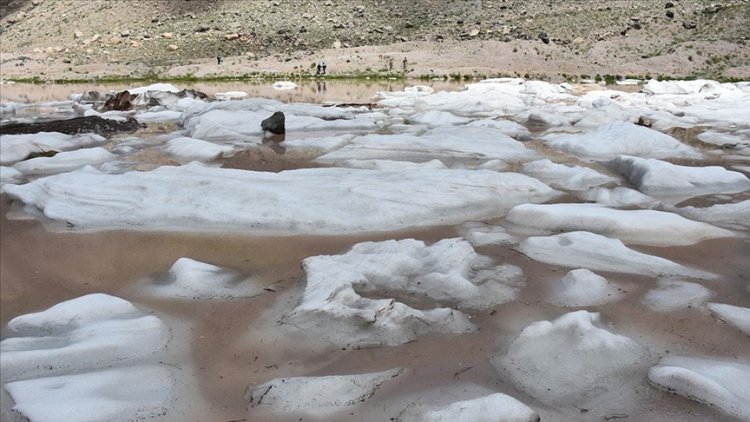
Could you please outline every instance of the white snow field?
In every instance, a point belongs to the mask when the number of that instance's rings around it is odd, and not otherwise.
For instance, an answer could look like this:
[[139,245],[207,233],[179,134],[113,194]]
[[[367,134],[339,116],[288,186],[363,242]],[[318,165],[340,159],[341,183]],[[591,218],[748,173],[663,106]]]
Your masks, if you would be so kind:
[[2,381],[13,402],[13,409],[33,421],[129,421],[135,417],[146,418],[166,414],[175,399],[176,368],[159,363],[164,359],[164,353],[172,338],[171,329],[155,316],[146,314],[125,300],[105,294],[89,294],[57,304],[44,311],[15,317],[8,324],[8,329],[12,335],[0,341],[0,370]]
[[219,158],[232,152],[233,148],[230,146],[222,146],[214,143],[187,137],[180,137],[169,140],[165,146],[165,151],[182,162],[186,163],[192,161],[211,161]]
[[735,229],[746,230],[750,229],[750,200],[746,200],[735,203],[718,204],[707,207],[695,207],[691,206],[683,207],[664,207],[665,210],[678,214],[691,219],[707,222],[721,226]]
[[510,207],[527,202],[541,202],[557,196],[557,192],[537,180],[523,175],[482,170],[410,169],[399,171],[386,171],[333,168],[307,169],[270,173],[205,167],[195,162],[179,167],[163,166],[152,171],[105,174],[90,168],[37,180],[24,185],[5,185],[5,191],[13,197],[37,209],[49,219],[69,222],[80,229],[182,230],[193,231],[303,233],[329,234],[392,230],[411,227],[459,223],[466,220],[502,216]]
[[602,327],[600,314],[581,310],[565,314],[552,321],[538,321],[524,328],[507,349],[499,352],[494,356],[492,363],[500,373],[508,376],[519,389],[544,403],[582,406],[604,394],[638,372],[646,356],[646,349],[628,337],[613,333]]
[[718,409],[723,412],[741,420],[750,420],[750,363],[739,359],[730,359],[714,357],[703,358],[680,356],[670,356],[661,359],[657,365],[651,368],[648,373],[649,381],[656,387]]
[[[529,149],[522,143],[493,128],[475,127],[450,127],[442,126],[430,130],[418,136],[410,134],[386,135],[375,134],[356,137],[343,147],[317,158],[316,161],[323,163],[334,163],[347,160],[368,160],[383,159],[418,162],[438,159],[449,165],[454,161],[471,159],[485,161],[496,159],[508,162],[526,161],[538,157],[537,153]],[[465,141],[471,138],[471,142]]]
[[270,410],[273,415],[293,414],[310,415],[314,417],[328,417],[351,410],[375,395],[380,388],[403,374],[403,369],[396,368],[380,372],[351,375],[344,375],[313,377],[295,377],[275,379],[263,384],[249,387],[244,397],[249,403],[251,408],[260,407]]
[[715,227],[705,223],[693,221],[672,213],[652,210],[618,210],[595,204],[523,204],[515,207],[508,212],[506,219],[512,229],[534,234],[547,234],[576,231],[587,231],[619,239],[625,243],[664,246],[689,245],[708,239],[736,236],[731,231]]
[[521,242],[517,248],[521,252],[533,259],[542,262],[555,265],[578,268],[587,268],[593,270],[647,275],[655,277],[664,276],[681,276],[705,279],[716,279],[716,275],[695,269],[688,268],[672,261],[659,257],[638,252],[625,246],[622,241],[583,231],[577,231],[551,236],[532,236]]
[[[432,332],[461,333],[475,331],[475,327],[464,313],[447,307],[434,307],[441,303],[455,303],[459,309],[481,309],[513,300],[523,285],[523,274],[520,268],[509,265],[497,265],[489,258],[476,254],[469,243],[461,239],[446,239],[429,246],[421,241],[406,239],[401,241],[365,242],[354,245],[351,250],[342,255],[318,256],[305,259],[302,264],[307,276],[307,285],[299,305],[285,317],[288,322],[302,329],[323,337],[336,344],[346,345],[371,344],[397,345],[413,340],[420,335]],[[411,297],[429,302],[421,309],[415,309],[391,297],[395,294],[399,297]],[[380,300],[363,297],[364,292],[386,297]]]

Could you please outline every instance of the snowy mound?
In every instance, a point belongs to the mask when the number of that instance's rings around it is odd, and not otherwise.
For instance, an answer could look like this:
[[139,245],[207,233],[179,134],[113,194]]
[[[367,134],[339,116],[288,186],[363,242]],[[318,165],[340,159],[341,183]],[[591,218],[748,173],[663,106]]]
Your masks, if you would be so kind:
[[509,301],[515,298],[522,283],[523,274],[520,268],[509,265],[494,265],[491,259],[476,254],[469,243],[461,239],[446,239],[429,246],[423,242],[412,239],[357,243],[347,254],[306,258],[302,263],[307,275],[307,285],[300,304],[287,315],[287,321],[305,330],[311,330],[337,344],[376,344],[397,345],[412,340],[422,334],[432,332],[467,332],[476,329],[464,314],[450,308],[416,309],[390,298],[384,299],[371,299],[361,295],[366,293],[370,296],[379,293],[390,295],[394,293],[424,301],[429,300],[427,307],[439,301],[455,303],[461,308],[480,309]]
[[100,146],[95,148],[86,148],[73,151],[61,152],[51,157],[40,157],[31,159],[16,163],[14,167],[19,171],[25,175],[41,175],[58,173],[72,171],[83,167],[87,165],[96,165],[115,160],[118,157]]
[[23,160],[33,153],[40,153],[52,151],[68,151],[86,147],[94,146],[106,142],[104,137],[91,133],[75,135],[68,135],[55,132],[41,132],[34,134],[10,135],[4,135],[0,136],[0,164],[7,165]]
[[573,307],[578,307],[598,305],[614,301],[619,299],[620,293],[616,287],[612,285],[604,278],[586,269],[577,269],[571,271],[556,283],[553,286],[548,297],[549,302],[560,306]]
[[617,210],[594,204],[562,204],[525,204],[517,206],[510,210],[506,218],[515,228],[535,234],[548,234],[575,231],[587,231],[619,239],[626,243],[666,246],[694,244],[707,239],[735,236],[732,232],[703,223],[689,220],[672,213],[650,210]]
[[662,358],[659,364],[651,368],[648,375],[650,382],[657,387],[716,408],[732,416],[745,420],[750,420],[750,364],[741,361],[716,358],[698,358],[675,356]]
[[174,369],[166,365],[150,365],[108,369],[80,374],[31,379],[12,382],[4,385],[16,405],[12,408],[32,421],[83,422],[115,421],[120,422],[149,419],[167,414],[171,406],[174,383]]
[[251,408],[262,407],[277,415],[291,414],[310,415],[314,417],[325,417],[333,415],[339,412],[349,411],[373,396],[381,386],[402,374],[403,370],[398,368],[380,372],[352,375],[345,375],[314,377],[296,377],[275,379],[263,384],[249,387],[244,398],[249,401]]
[[468,220],[501,216],[511,207],[520,203],[546,201],[558,193],[537,180],[518,174],[479,170],[411,169],[400,171],[380,171],[328,168],[296,170],[278,173],[260,172],[205,167],[196,163],[179,167],[164,166],[148,172],[131,172],[115,175],[101,173],[89,168],[70,173],[48,177],[23,185],[5,185],[4,189],[13,197],[39,210],[49,219],[71,222],[78,228],[113,229],[223,231],[229,232],[340,233],[395,230],[400,228],[459,223]]
[[454,402],[442,407],[421,405],[408,408],[396,419],[400,422],[438,422],[442,421],[465,422],[536,422],[540,420],[539,415],[527,406],[513,397],[501,393],[497,393],[482,397]]
[[176,367],[161,363],[167,358],[167,347],[172,337],[171,330],[158,318],[140,311],[128,301],[104,294],[90,294],[57,304],[44,311],[18,316],[7,323],[10,336],[0,342],[0,376],[15,405],[4,401],[2,412],[7,415],[10,406],[32,421],[128,421],[138,417],[151,417],[164,414],[172,407],[176,399],[175,386],[178,381]]
[[710,290],[699,284],[677,280],[661,279],[657,283],[657,287],[647,292],[642,299],[641,302],[644,306],[656,312],[669,312],[690,307],[696,307],[706,302],[713,294]]
[[703,221],[734,229],[750,229],[750,200],[745,200],[736,203],[726,204],[718,204],[708,207],[703,208],[699,207],[669,207],[667,211],[674,212],[687,218]]
[[507,233],[506,229],[502,226],[491,225],[479,222],[468,222],[461,225],[458,229],[458,233],[468,241],[472,246],[477,247],[489,245],[510,245],[517,242],[515,237]]
[[320,157],[316,161],[324,163],[335,163],[341,161],[354,159],[361,160],[386,159],[408,161],[427,161],[433,159],[439,159],[451,164],[454,160],[468,159],[483,160],[500,159],[504,161],[522,161],[537,158],[537,154],[522,143],[511,138],[496,129],[477,127],[438,127],[419,136],[407,134],[384,135],[374,134],[357,137],[345,146]]
[[136,361],[152,355],[166,348],[171,336],[169,328],[157,317],[144,314],[127,301],[104,294],[90,294],[58,304],[42,312],[24,315],[12,319],[8,324],[9,330],[20,337],[11,337],[0,342],[0,365],[4,378],[13,379],[34,377],[93,368],[102,368],[131,361]]
[[262,293],[262,286],[253,284],[252,279],[246,279],[236,272],[184,257],[177,260],[169,270],[167,275],[162,279],[156,281],[149,286],[150,291],[158,296],[187,298],[194,299],[225,299],[255,296]]
[[620,156],[607,163],[612,169],[622,174],[642,192],[652,196],[669,197],[685,196],[690,197],[716,193],[733,193],[740,192],[750,189],[750,179],[741,173],[727,170],[722,167],[717,166],[695,167],[681,166],[654,159],[646,159],[629,156]]
[[559,188],[567,190],[585,190],[589,188],[616,181],[616,179],[598,172],[589,168],[578,166],[571,166],[554,163],[548,159],[543,159],[524,164],[521,171],[522,173],[538,179],[546,183],[554,188]]
[[224,146],[201,140],[187,137],[180,137],[168,141],[165,147],[165,151],[179,160],[183,162],[196,161],[209,161],[217,159],[233,151],[232,146]]
[[606,206],[618,208],[620,207],[641,206],[648,205],[656,201],[654,199],[635,190],[623,187],[616,187],[612,189],[603,188],[599,187],[583,192],[578,195],[580,199],[590,202],[594,202]]
[[553,321],[539,321],[527,326],[511,344],[505,353],[495,356],[492,363],[501,372],[507,375],[520,389],[545,403],[553,403],[582,405],[599,395],[603,394],[629,376],[635,374],[645,354],[644,349],[630,338],[612,333],[600,326],[600,315],[582,310],[565,314]]
[[129,88],[127,91],[131,94],[138,95],[143,94],[149,91],[177,92],[180,90],[173,85],[166,83],[155,83],[150,85],[141,87]]
[[698,158],[702,155],[691,147],[683,144],[674,138],[661,132],[627,122],[614,122],[580,134],[549,134],[542,139],[553,148],[585,158],[592,159],[612,159],[619,155],[635,155],[641,157],[657,158],[680,157]]
[[708,304],[709,309],[721,319],[734,326],[746,334],[750,336],[750,308],[735,306],[726,304],[712,303]]
[[495,129],[510,137],[520,141],[526,141],[531,139],[531,133],[525,126],[510,120],[495,120],[483,119],[473,121],[466,125],[470,127],[483,127]]
[[682,276],[709,279],[714,279],[718,276],[713,274],[688,268],[666,259],[641,253],[626,247],[620,240],[608,238],[597,234],[581,231],[543,237],[530,237],[519,244],[518,250],[533,259],[550,264],[578,268],[588,268],[594,270],[648,275],[656,277],[661,276]]

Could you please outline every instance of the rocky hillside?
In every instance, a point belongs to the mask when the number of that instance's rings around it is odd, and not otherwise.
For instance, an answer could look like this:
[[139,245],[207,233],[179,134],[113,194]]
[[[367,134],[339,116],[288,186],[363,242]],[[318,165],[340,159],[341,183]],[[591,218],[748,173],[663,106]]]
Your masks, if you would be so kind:
[[[555,47],[548,55],[581,55],[605,61],[621,56],[622,61],[651,58],[678,52],[695,63],[693,73],[700,75],[722,75],[726,69],[743,69],[750,65],[746,44],[750,41],[750,2],[746,0],[724,0],[720,3],[695,0],[587,0],[565,1],[540,0],[209,0],[0,0],[2,7],[1,33],[3,73],[8,74],[11,66],[21,66],[27,61],[74,66],[101,63],[116,65],[140,65],[148,68],[177,66],[205,61],[218,55],[240,57],[247,61],[273,59],[279,62],[314,62],[316,51],[329,48],[343,49],[417,41],[436,43],[485,40],[510,43],[519,40]],[[598,48],[603,43],[621,47],[614,51]]]

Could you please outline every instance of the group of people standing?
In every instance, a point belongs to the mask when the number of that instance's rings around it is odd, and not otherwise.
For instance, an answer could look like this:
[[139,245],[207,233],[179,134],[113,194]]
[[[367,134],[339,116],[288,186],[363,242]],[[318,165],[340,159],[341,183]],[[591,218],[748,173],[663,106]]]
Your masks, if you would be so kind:
[[326,68],[327,66],[325,62],[318,62],[316,66],[316,74],[326,74]]

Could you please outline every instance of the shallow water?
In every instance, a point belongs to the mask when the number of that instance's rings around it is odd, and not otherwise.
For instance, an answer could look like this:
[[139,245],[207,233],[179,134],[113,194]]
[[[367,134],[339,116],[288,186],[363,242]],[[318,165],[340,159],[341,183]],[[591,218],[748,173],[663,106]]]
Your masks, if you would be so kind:
[[[469,382],[515,397],[536,410],[544,420],[559,421],[599,420],[678,421],[732,420],[710,408],[649,386],[643,373],[637,374],[635,394],[594,409],[547,405],[522,392],[489,364],[492,356],[504,350],[523,328],[536,320],[553,319],[570,310],[548,304],[544,299],[550,285],[572,269],[539,263],[508,247],[484,246],[476,248],[479,253],[522,268],[527,281],[517,300],[482,311],[467,312],[479,329],[476,333],[457,335],[430,335],[397,347],[341,347],[281,329],[281,316],[298,304],[306,281],[299,263],[308,256],[342,253],[360,241],[413,238],[431,243],[458,235],[456,226],[432,227],[395,232],[337,236],[270,236],[160,232],[101,231],[84,234],[35,220],[9,219],[7,214],[22,215],[6,195],[0,195],[0,322],[5,339],[7,322],[15,316],[48,308],[57,303],[91,292],[105,292],[128,300],[167,320],[185,324],[189,333],[187,355],[196,368],[200,392],[210,405],[208,409],[179,410],[164,420],[257,420],[265,416],[257,411],[249,412],[243,396],[247,387],[278,377],[372,372],[397,367],[407,368],[399,383],[385,388],[347,416],[347,420],[388,420],[421,395],[432,401],[426,390]],[[656,280],[650,277],[598,272],[621,289],[624,298],[613,303],[585,308],[602,314],[609,329],[629,336],[648,349],[648,366],[668,355],[713,355],[750,359],[750,338],[700,308],[662,314],[647,311],[639,302],[644,293],[655,286]],[[240,271],[268,287],[262,295],[247,299],[198,301],[152,298],[142,288],[145,280],[163,275],[179,257],[187,257]],[[746,237],[713,240],[682,247],[632,247],[637,250],[721,275],[720,280],[700,282],[715,293],[711,301],[747,306],[747,286],[750,281],[750,239]],[[297,102],[367,102],[376,90],[403,90],[404,81],[360,83],[327,80],[325,90],[312,81],[294,92],[275,91],[271,88],[238,83],[198,84],[190,87],[209,93],[242,90],[251,95]],[[222,167],[272,171],[313,166],[305,155],[283,155],[269,150],[251,150],[223,160]],[[2,101],[35,102],[62,100],[72,93],[95,88],[87,86],[9,86],[2,90]],[[553,151],[535,140],[526,144],[559,162],[577,164],[581,161]],[[138,158],[141,165],[169,164],[167,158],[155,152]],[[147,139],[172,129],[150,129],[137,134]],[[693,199],[689,205],[710,205],[712,197]],[[570,194],[552,202],[578,202]],[[734,200],[747,199],[748,193],[728,196]],[[435,88],[461,89],[459,85],[447,84]],[[106,86],[117,91],[123,86]]]

